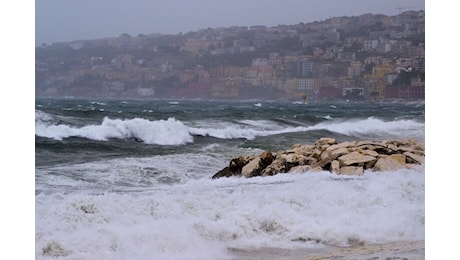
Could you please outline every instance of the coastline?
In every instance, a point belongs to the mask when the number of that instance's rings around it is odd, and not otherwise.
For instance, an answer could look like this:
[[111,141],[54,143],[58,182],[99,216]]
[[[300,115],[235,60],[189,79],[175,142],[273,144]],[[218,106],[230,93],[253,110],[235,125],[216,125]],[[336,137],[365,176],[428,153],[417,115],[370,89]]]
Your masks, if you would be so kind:
[[247,260],[262,259],[266,260],[270,259],[285,260],[312,260],[335,259],[354,259],[358,260],[371,259],[386,259],[390,257],[392,259],[410,259],[412,260],[425,259],[425,240],[418,240],[416,241],[400,241],[381,244],[359,245],[347,247],[326,246],[322,247],[314,248],[284,249],[280,248],[241,249],[235,248],[229,248],[228,250],[232,258],[230,259]]

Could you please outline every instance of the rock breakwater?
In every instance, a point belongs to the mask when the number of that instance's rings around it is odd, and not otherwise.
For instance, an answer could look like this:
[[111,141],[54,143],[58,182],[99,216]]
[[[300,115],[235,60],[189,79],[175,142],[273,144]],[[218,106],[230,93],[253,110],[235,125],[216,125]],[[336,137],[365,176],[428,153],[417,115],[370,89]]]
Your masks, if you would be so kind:
[[274,152],[267,150],[259,155],[246,155],[234,158],[230,161],[229,165],[212,176],[213,179],[222,177],[239,176],[250,177],[261,176],[270,176],[282,173],[292,173],[318,171],[328,171],[340,175],[363,175],[365,171],[392,171],[403,168],[408,168],[424,164],[425,156],[425,147],[424,143],[411,140],[359,141],[350,141],[339,143],[333,138],[320,138],[313,145],[303,144],[295,144],[291,146],[291,149]]

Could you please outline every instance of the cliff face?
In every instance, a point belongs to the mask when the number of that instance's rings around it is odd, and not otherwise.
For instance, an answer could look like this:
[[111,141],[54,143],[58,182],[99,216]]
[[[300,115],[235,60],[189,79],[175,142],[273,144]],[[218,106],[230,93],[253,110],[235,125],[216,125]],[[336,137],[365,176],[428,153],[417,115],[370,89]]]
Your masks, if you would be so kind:
[[321,138],[312,145],[302,144],[293,144],[290,150],[281,150],[274,153],[270,151],[265,151],[258,156],[247,155],[234,158],[230,161],[229,165],[211,177],[214,179],[222,177],[239,176],[249,177],[260,176],[270,176],[282,173],[289,173],[323,171],[329,171],[332,173],[340,175],[363,175],[365,171],[392,171],[403,168],[409,168],[424,164],[425,154],[425,148],[424,143],[418,142],[412,140],[362,141],[347,142],[337,143],[335,139],[331,138]]

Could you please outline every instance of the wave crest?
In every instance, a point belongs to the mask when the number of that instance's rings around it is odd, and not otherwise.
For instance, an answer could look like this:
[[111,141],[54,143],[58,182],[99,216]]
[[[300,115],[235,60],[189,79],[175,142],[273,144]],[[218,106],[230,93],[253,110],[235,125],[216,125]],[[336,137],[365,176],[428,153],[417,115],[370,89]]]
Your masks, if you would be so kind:
[[372,117],[365,119],[354,119],[343,121],[330,121],[323,122],[309,128],[309,130],[326,130],[337,133],[352,136],[366,136],[373,135],[370,137],[376,137],[380,136],[389,137],[405,137],[403,138],[411,137],[417,139],[423,139],[424,135],[424,123],[419,122],[412,120],[406,120],[386,121]]
[[303,125],[299,121],[297,126],[281,124],[270,120],[243,120],[235,122],[221,121],[208,121],[189,123],[194,126],[188,126],[174,118],[152,121],[143,118],[125,119],[112,119],[105,117],[99,125],[88,125],[81,127],[74,127],[67,124],[57,124],[52,115],[36,110],[36,123],[35,132],[37,136],[45,137],[60,140],[70,137],[82,137],[94,140],[106,141],[110,138],[131,139],[136,139],[148,144],[169,145],[181,145],[193,142],[193,135],[202,136],[208,136],[220,139],[241,139],[252,140],[258,137],[290,133],[305,132],[324,130],[334,133],[360,138],[412,138],[419,140],[424,140],[424,123],[406,119],[391,121],[386,121],[372,117],[364,119],[350,119],[346,120],[332,119],[308,126]]
[[105,141],[111,138],[129,139],[132,138],[138,139],[148,144],[169,145],[181,145],[189,142],[193,142],[193,137],[189,134],[188,129],[183,123],[174,118],[170,118],[163,120],[152,121],[140,118],[129,119],[125,120],[117,119],[112,119],[105,117],[100,125],[89,125],[78,128],[62,124],[56,125],[49,125],[41,123],[36,123],[35,132],[37,136],[45,137],[60,140],[70,137],[82,137],[94,140]]

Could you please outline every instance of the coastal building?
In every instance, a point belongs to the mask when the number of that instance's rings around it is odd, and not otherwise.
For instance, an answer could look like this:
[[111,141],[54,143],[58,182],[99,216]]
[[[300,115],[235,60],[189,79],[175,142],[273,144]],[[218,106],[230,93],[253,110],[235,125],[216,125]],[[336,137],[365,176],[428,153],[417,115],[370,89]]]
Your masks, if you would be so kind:
[[353,78],[360,77],[363,71],[363,66],[361,62],[359,61],[351,61],[349,66],[347,72],[348,77]]
[[214,83],[211,87],[211,97],[214,98],[233,99],[238,97],[239,95],[239,89],[236,81],[231,79],[227,79],[219,82]]
[[137,89],[137,94],[142,97],[150,97],[154,96],[155,92],[153,88],[150,88],[142,87]]
[[[367,14],[356,17],[345,17],[331,18],[324,21],[292,25],[237,27],[207,29],[176,35],[141,35],[134,37],[126,34],[112,38],[45,45],[36,48],[36,95],[55,96],[66,96],[138,97],[142,98],[175,96],[186,98],[202,97],[229,98],[245,98],[280,97],[287,99],[307,95],[309,99],[336,98],[336,88],[340,90],[340,99],[350,97],[380,99],[392,97],[401,98],[420,98],[424,96],[425,47],[424,40],[424,12],[409,12],[397,19],[393,16]],[[410,72],[421,77],[404,82],[407,86],[391,87],[392,83],[402,84],[398,77],[400,71]]]
[[380,42],[376,39],[372,39],[368,40],[364,40],[363,43],[363,49],[367,51],[374,51],[376,50],[379,43]]
[[366,87],[368,88],[369,92],[369,97],[374,100],[381,100],[385,98],[385,88],[384,88],[386,85],[383,79],[384,78],[376,77],[372,77],[374,78],[369,78],[366,82]]
[[387,64],[383,64],[375,66],[372,69],[372,75],[376,78],[382,78],[387,74],[393,73],[395,69],[395,65],[386,63]]

